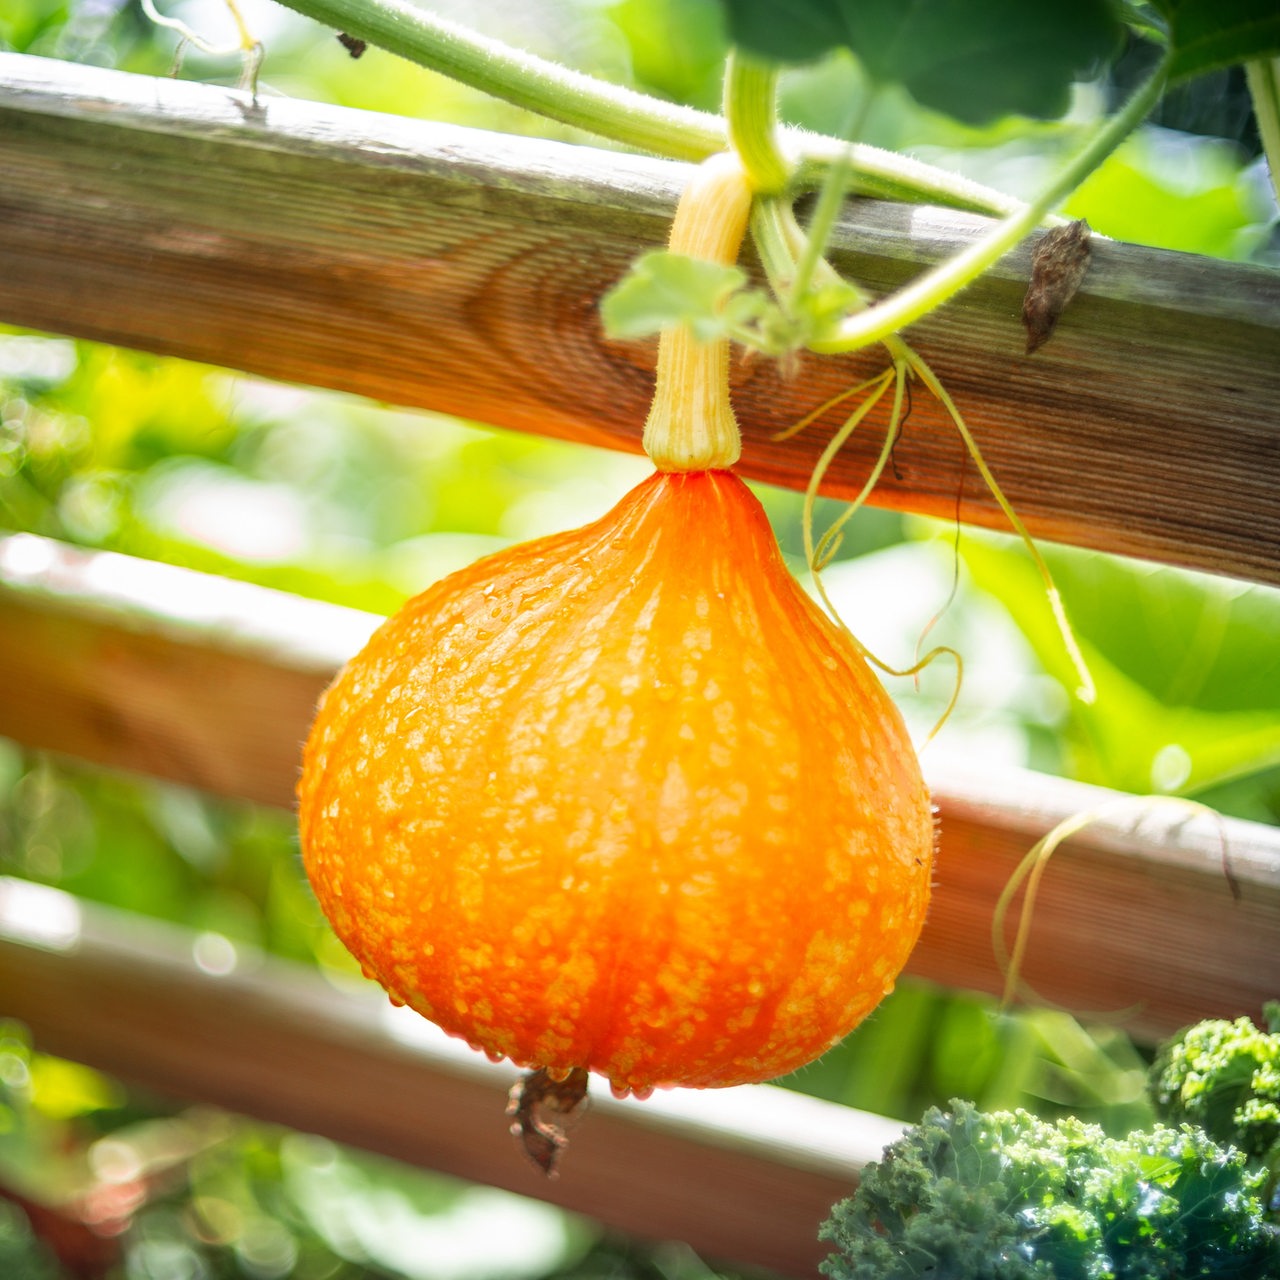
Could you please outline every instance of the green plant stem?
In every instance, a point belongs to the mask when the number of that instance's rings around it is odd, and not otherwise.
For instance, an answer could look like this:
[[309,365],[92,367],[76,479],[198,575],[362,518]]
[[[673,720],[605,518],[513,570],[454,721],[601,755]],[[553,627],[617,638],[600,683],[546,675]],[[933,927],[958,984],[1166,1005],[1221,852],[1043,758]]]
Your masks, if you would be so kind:
[[961,290],[1012,248],[1089,175],[1146,117],[1163,90],[1171,57],[1167,52],[1150,78],[1135,93],[1118,114],[1108,119],[1079,153],[1053,179],[1038,198],[1018,212],[1006,218],[968,248],[874,307],[847,317],[830,337],[814,341],[810,348],[821,353],[851,352],[883,339],[919,319]]
[[786,296],[794,273],[795,257],[789,244],[783,218],[792,211],[789,199],[774,197],[764,197],[755,202],[750,223],[752,235],[758,249],[761,261],[773,292],[779,296]]
[[787,306],[793,311],[799,310],[812,286],[815,275],[843,206],[847,175],[852,171],[847,148],[841,159],[832,166],[821,188],[807,231],[803,233],[795,272],[787,298]]
[[285,0],[287,7],[467,85],[538,114],[639,149],[695,162],[726,147],[724,123],[714,115],[667,103],[549,62],[401,0]]
[[1258,127],[1270,173],[1273,190],[1280,199],[1280,58],[1253,60],[1245,65],[1246,79],[1254,107]]
[[[853,170],[852,150],[866,120],[874,95],[874,86],[869,86],[841,132],[849,141],[838,159],[831,165],[820,188],[818,198],[805,233],[801,233],[795,274],[787,300],[788,307],[793,311],[800,309],[813,284],[815,274],[827,266],[824,255],[843,207],[845,193],[849,186]],[[861,297],[859,307],[867,305],[869,299]]]
[[[518,50],[400,0],[282,0],[288,8],[477,89],[546,117],[634,148],[675,159],[698,161],[729,146],[725,122],[718,116],[675,105],[597,79]],[[857,185],[863,193],[889,199],[925,201],[1001,217],[1023,207],[1021,202],[966,178],[862,143],[852,149],[851,159]],[[798,162],[796,182],[813,187],[846,147],[840,140],[785,128],[779,134]]]
[[726,64],[723,99],[729,141],[757,193],[768,196],[780,193],[787,186],[789,167],[777,141],[776,99],[778,70],[775,65],[764,63],[735,48],[730,50]]

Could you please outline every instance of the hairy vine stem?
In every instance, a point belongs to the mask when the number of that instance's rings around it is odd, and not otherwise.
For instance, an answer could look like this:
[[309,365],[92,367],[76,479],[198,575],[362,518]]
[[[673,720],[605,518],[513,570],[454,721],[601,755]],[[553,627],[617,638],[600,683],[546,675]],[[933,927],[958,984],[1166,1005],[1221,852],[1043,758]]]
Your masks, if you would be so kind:
[[[477,89],[548,118],[634,148],[675,159],[699,161],[729,146],[724,119],[613,85],[527,53],[401,0],[282,0],[288,8]],[[929,202],[999,217],[1024,208],[1021,201],[965,177],[862,143],[851,150],[852,173],[861,193],[891,199]],[[795,181],[802,186],[814,187],[847,146],[837,139],[790,128],[779,130],[780,143],[795,159]]]
[[763,196],[777,195],[784,191],[789,181],[789,165],[778,143],[776,106],[778,67],[758,60],[738,49],[731,49],[726,61],[723,95],[724,110],[729,142],[757,193]]

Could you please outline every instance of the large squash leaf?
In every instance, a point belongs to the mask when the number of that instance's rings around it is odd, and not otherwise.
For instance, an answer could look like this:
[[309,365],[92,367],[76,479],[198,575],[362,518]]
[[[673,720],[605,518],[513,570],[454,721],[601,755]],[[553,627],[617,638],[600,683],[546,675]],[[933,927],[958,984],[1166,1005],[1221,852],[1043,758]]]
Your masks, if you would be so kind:
[[1188,78],[1219,67],[1280,54],[1280,5],[1274,0],[1154,0],[1155,6],[1164,17],[1175,52],[1171,74],[1174,79]]
[[1068,109],[1072,82],[1116,53],[1123,29],[1109,0],[931,0],[927,4],[879,0],[725,0],[731,40],[760,57],[781,62],[807,62],[843,45],[853,50],[874,83],[901,83],[920,103],[971,124],[983,124],[1009,113],[1056,119]]

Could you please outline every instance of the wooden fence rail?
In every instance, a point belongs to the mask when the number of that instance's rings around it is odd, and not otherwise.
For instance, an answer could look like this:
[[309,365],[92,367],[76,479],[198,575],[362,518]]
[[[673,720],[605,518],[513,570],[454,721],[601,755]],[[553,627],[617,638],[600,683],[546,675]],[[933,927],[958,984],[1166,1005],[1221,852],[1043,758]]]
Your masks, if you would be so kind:
[[[7,676],[0,708],[0,735],[104,764],[161,776],[221,794],[291,808],[300,753],[318,693],[379,619],[372,615],[115,554],[85,552],[27,534],[0,540],[0,668]],[[1155,1039],[1203,1016],[1254,1012],[1280,989],[1280,830],[1251,823],[1172,820],[1136,810],[1130,819],[1100,823],[1061,850],[1045,880],[1025,975],[1044,998],[1080,1010],[1124,1010],[1123,1021],[1139,1036]],[[1023,771],[990,774],[925,757],[940,818],[940,850],[934,903],[909,971],[947,985],[994,993],[1002,988],[990,935],[993,904],[1023,853],[1057,822],[1114,797],[1114,793]]]
[[[99,339],[612,447],[636,448],[651,385],[653,345],[609,343],[597,327],[596,302],[638,251],[661,242],[688,169],[667,162],[421,123],[0,54],[0,321]],[[638,1234],[683,1238],[708,1253],[810,1275],[817,1223],[896,1129],[889,1122],[766,1087],[598,1106],[558,1184],[535,1183],[511,1151],[500,1113],[510,1073],[434,1037],[366,993],[338,991],[318,975],[245,953],[229,975],[201,970],[188,935],[11,880],[0,884],[0,1012],[29,1022],[41,1046],[177,1094],[209,1101],[561,1203]],[[1038,535],[1280,584],[1280,275],[1257,269],[1101,242],[1083,290],[1048,347],[1027,359],[1017,318],[1029,257],[1022,249],[911,335],[960,402],[1010,497]],[[0,733],[22,743],[260,803],[291,808],[300,748],[320,689],[378,621],[372,616],[156,564],[19,535],[0,539]],[[1025,975],[1044,997],[1073,1009],[1114,1010],[1137,1036],[1153,1040],[1200,1016],[1251,1013],[1280,989],[1280,830],[1238,821],[1172,820],[1138,809],[1095,824],[1058,853],[1044,883]],[[941,821],[937,892],[911,973],[955,987],[996,993],[1003,982],[989,941],[993,904],[1025,849],[1060,820],[1114,796],[1029,772],[984,773],[925,759]],[[772,435],[859,378],[874,356],[802,361],[792,377],[763,360],[734,369],[748,475],[801,488],[834,422],[782,445]],[[836,242],[836,257],[868,285],[887,289],[981,234],[981,218],[860,200],[849,205]],[[939,515],[955,511],[962,451],[936,409],[919,397],[879,501]],[[856,440],[831,470],[829,491],[846,497],[860,488],[876,440]],[[962,494],[964,519],[999,524],[994,506],[971,482]]]
[[[652,344],[606,342],[596,322],[596,303],[637,252],[663,242],[686,165],[266,97],[255,103],[228,91],[0,53],[0,320],[99,339],[593,443],[636,449],[651,387]],[[1029,257],[1018,250],[911,335],[960,403],[1008,495],[1038,535],[1280,584],[1280,272],[1099,241],[1082,291],[1046,348],[1026,358],[1018,317]],[[745,429],[744,474],[801,488],[834,420],[782,445],[770,437],[863,376],[876,354],[802,361],[793,377],[763,359],[735,368],[735,400]],[[857,200],[838,231],[835,257],[870,287],[884,289],[973,240],[985,224],[979,217]],[[949,517],[961,486],[961,445],[934,405],[921,393],[877,501]],[[829,492],[847,497],[859,489],[878,441],[861,431],[831,470]],[[965,520],[1002,527],[1002,517],[969,472],[961,506]]]
[[201,966],[197,937],[185,930],[77,900],[56,890],[0,877],[0,1012],[28,1024],[40,1049],[74,1058],[171,1097],[207,1102],[450,1174],[544,1199],[645,1239],[681,1239],[706,1255],[809,1277],[826,1251],[816,1232],[834,1202],[852,1192],[859,1169],[902,1130],[892,1121],[769,1086],[659,1094],[645,1103],[615,1101],[602,1081],[594,1081],[589,1116],[576,1130],[559,1179],[550,1182],[525,1163],[509,1134],[503,1106],[518,1071],[488,1061],[370,990],[342,990],[311,969],[237,948],[232,965]]
[[[561,1180],[549,1184],[525,1168],[506,1133],[501,1109],[514,1072],[492,1064],[369,991],[341,991],[315,973],[239,949],[234,966],[202,967],[196,936],[20,881],[0,881],[0,1013],[27,1022],[42,1049],[83,1061],[171,1096],[210,1102],[452,1174],[544,1198],[642,1237],[685,1240],[704,1254],[808,1277],[824,1252],[815,1227],[898,1129],[887,1120],[767,1087],[660,1095],[644,1103],[601,1100],[578,1132]],[[299,747],[321,685],[378,621],[374,616],[111,553],[86,552],[27,534],[0,539],[0,736],[270,805],[291,806]],[[1075,1008],[1126,1008],[1128,1024],[1139,1036],[1158,1037],[1201,1015],[1252,1012],[1280,987],[1280,831],[1251,824],[1153,821],[1106,821],[1062,849],[1045,883],[1028,973],[1044,995]],[[993,901],[1025,847],[1060,819],[1097,803],[1105,792],[1027,773],[966,774],[936,763],[930,771],[942,832],[934,906],[910,972],[956,986],[994,992],[1000,983],[988,934]],[[1223,874],[1224,842],[1238,898]]]

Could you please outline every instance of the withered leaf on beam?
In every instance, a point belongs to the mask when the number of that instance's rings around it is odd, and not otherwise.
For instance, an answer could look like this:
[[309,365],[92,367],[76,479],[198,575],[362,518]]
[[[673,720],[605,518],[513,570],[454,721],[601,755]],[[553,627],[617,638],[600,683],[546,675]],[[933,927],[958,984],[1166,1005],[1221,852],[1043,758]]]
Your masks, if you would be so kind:
[[1090,229],[1087,221],[1081,219],[1051,230],[1042,237],[1033,253],[1030,283],[1024,299],[1022,317],[1027,332],[1026,353],[1033,353],[1048,340],[1059,318],[1077,291],[1088,268],[1090,253]]

